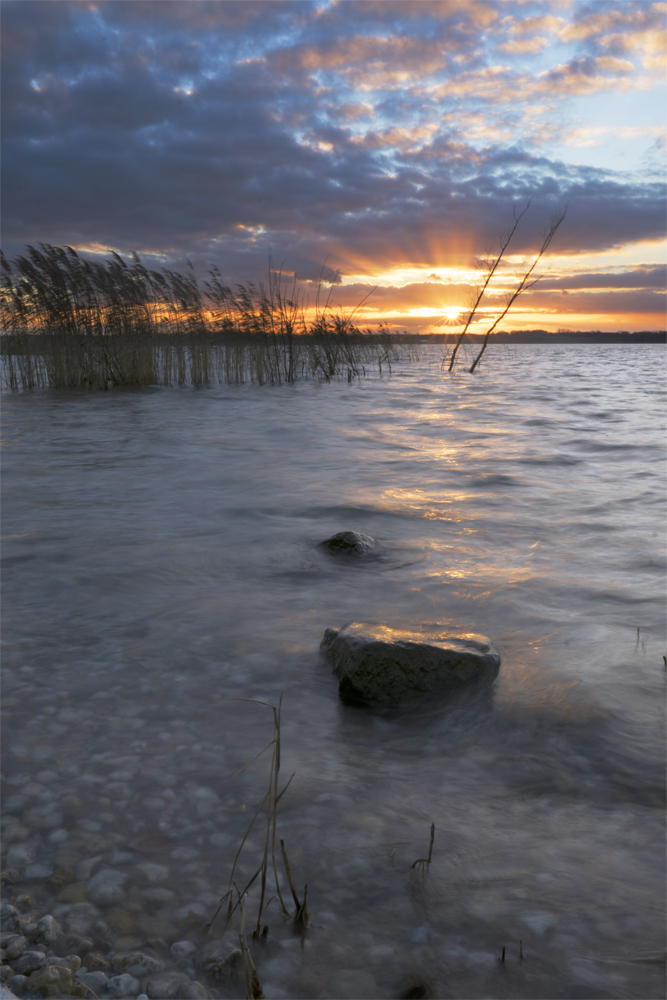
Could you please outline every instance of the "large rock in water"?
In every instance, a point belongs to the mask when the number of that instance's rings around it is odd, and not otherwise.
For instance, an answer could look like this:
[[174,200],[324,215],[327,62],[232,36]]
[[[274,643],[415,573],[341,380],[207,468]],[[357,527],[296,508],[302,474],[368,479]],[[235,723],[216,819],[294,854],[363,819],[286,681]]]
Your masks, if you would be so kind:
[[353,555],[351,556],[367,555],[377,548],[377,543],[375,539],[363,533],[352,531],[344,531],[336,534],[324,541],[319,543],[320,547],[336,555]]
[[412,702],[433,694],[441,694],[476,681],[493,682],[499,671],[500,657],[487,637],[470,634],[461,635],[447,634],[425,635],[373,624],[353,623],[339,629],[326,629],[320,648],[332,659],[341,697],[345,702],[372,705],[396,706]]

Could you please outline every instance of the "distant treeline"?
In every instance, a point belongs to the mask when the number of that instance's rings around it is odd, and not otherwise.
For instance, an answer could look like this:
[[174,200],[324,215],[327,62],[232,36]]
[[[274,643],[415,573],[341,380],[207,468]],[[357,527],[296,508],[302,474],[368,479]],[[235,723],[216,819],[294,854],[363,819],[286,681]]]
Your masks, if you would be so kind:
[[[538,344],[555,344],[559,343],[576,344],[654,343],[667,343],[667,331],[641,331],[637,332],[621,331],[614,332],[596,331],[560,331],[554,334],[544,330],[507,331],[499,331],[489,335],[489,343]],[[459,334],[448,333],[429,335],[404,333],[392,335],[395,341],[407,343],[411,342],[422,343],[426,340],[435,343],[453,344],[457,339]],[[485,334],[467,334],[465,339],[471,342],[483,342]]]

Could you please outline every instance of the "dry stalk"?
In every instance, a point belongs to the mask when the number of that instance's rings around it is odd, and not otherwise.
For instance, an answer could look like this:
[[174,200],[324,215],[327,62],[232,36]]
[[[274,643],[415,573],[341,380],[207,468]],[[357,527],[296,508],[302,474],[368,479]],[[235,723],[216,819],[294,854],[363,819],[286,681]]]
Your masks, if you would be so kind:
[[431,825],[429,849],[427,858],[419,858],[413,862],[411,869],[415,869],[417,866],[417,872],[420,873],[428,872],[432,857],[435,829],[435,825],[433,822]]

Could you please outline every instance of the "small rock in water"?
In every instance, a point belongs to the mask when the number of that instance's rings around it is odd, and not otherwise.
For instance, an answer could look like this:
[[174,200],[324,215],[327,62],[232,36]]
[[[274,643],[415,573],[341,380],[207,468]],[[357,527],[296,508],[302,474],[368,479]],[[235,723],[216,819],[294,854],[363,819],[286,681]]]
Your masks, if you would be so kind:
[[14,935],[4,947],[5,951],[5,956],[8,961],[16,959],[25,952],[28,946],[28,942],[26,937],[22,935]]
[[192,957],[197,950],[196,946],[191,942],[187,940],[178,941],[171,945],[170,951],[172,959],[177,965],[190,964]]
[[107,990],[111,997],[116,998],[122,998],[130,996],[135,996],[139,993],[140,987],[140,981],[135,977],[128,973],[124,973],[110,979],[107,984]]
[[145,985],[146,992],[149,1000],[174,1000],[180,985],[189,982],[189,977],[180,971],[172,970],[147,978]]
[[16,961],[11,963],[15,973],[19,974],[28,975],[37,970],[42,968],[46,961],[46,956],[45,952],[33,950],[25,951]]
[[17,974],[8,979],[6,985],[11,989],[15,996],[21,996],[25,989],[28,981],[28,977],[21,974]]
[[357,556],[369,554],[377,548],[377,543],[375,539],[365,534],[353,531],[343,531],[334,535],[328,539],[320,543],[319,546],[336,555],[355,555]]
[[100,970],[96,970],[83,973],[78,973],[77,979],[97,994],[107,991],[108,978],[104,972]]
[[90,973],[97,972],[106,972],[110,966],[109,960],[102,954],[98,952],[89,951],[83,955],[82,964],[88,969]]
[[110,868],[106,868],[99,871],[90,881],[88,887],[88,897],[96,903],[109,904],[122,902],[125,897],[122,887],[127,878],[127,874]]
[[161,971],[163,967],[163,963],[157,959],[142,952],[136,951],[128,954],[120,955],[116,955],[114,962],[117,968],[134,976],[141,977],[153,974]]
[[177,1000],[210,1000],[211,995],[207,989],[198,981],[190,981],[180,985],[176,994]]
[[480,680],[492,682],[498,674],[501,659],[488,638],[478,635],[460,635],[445,634],[428,636],[382,625],[353,623],[338,630],[326,629],[321,645],[322,650],[328,654],[334,665],[334,671],[339,680],[339,694],[344,701],[355,704],[394,706],[408,703],[432,694],[438,694]]
[[198,966],[206,976],[214,981],[228,977],[233,974],[238,967],[242,957],[240,949],[225,941],[211,941],[202,948],[198,957]]
[[37,930],[34,938],[48,944],[52,944],[58,937],[60,933],[60,929],[59,925],[53,916],[47,914],[38,921],[36,926]]

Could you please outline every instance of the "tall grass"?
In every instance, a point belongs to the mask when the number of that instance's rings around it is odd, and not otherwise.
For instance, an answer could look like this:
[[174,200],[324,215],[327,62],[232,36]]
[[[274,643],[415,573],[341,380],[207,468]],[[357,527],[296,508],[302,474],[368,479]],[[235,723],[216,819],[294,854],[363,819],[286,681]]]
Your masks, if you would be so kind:
[[274,384],[306,378],[348,380],[389,370],[398,357],[398,349],[387,332],[362,331],[347,317],[335,314],[327,305],[319,308],[319,290],[314,319],[306,321],[306,305],[294,281],[290,283],[270,266],[268,283],[238,285],[235,292],[225,285],[217,268],[209,272],[202,291],[191,266],[185,274],[166,269],[149,271],[135,253],[128,262],[116,253],[102,263],[85,260],[70,248],[40,244],[10,262],[2,255],[2,281],[0,287],[0,356],[4,384],[11,389],[56,388],[109,388],[113,386],[137,386],[256,382]]

